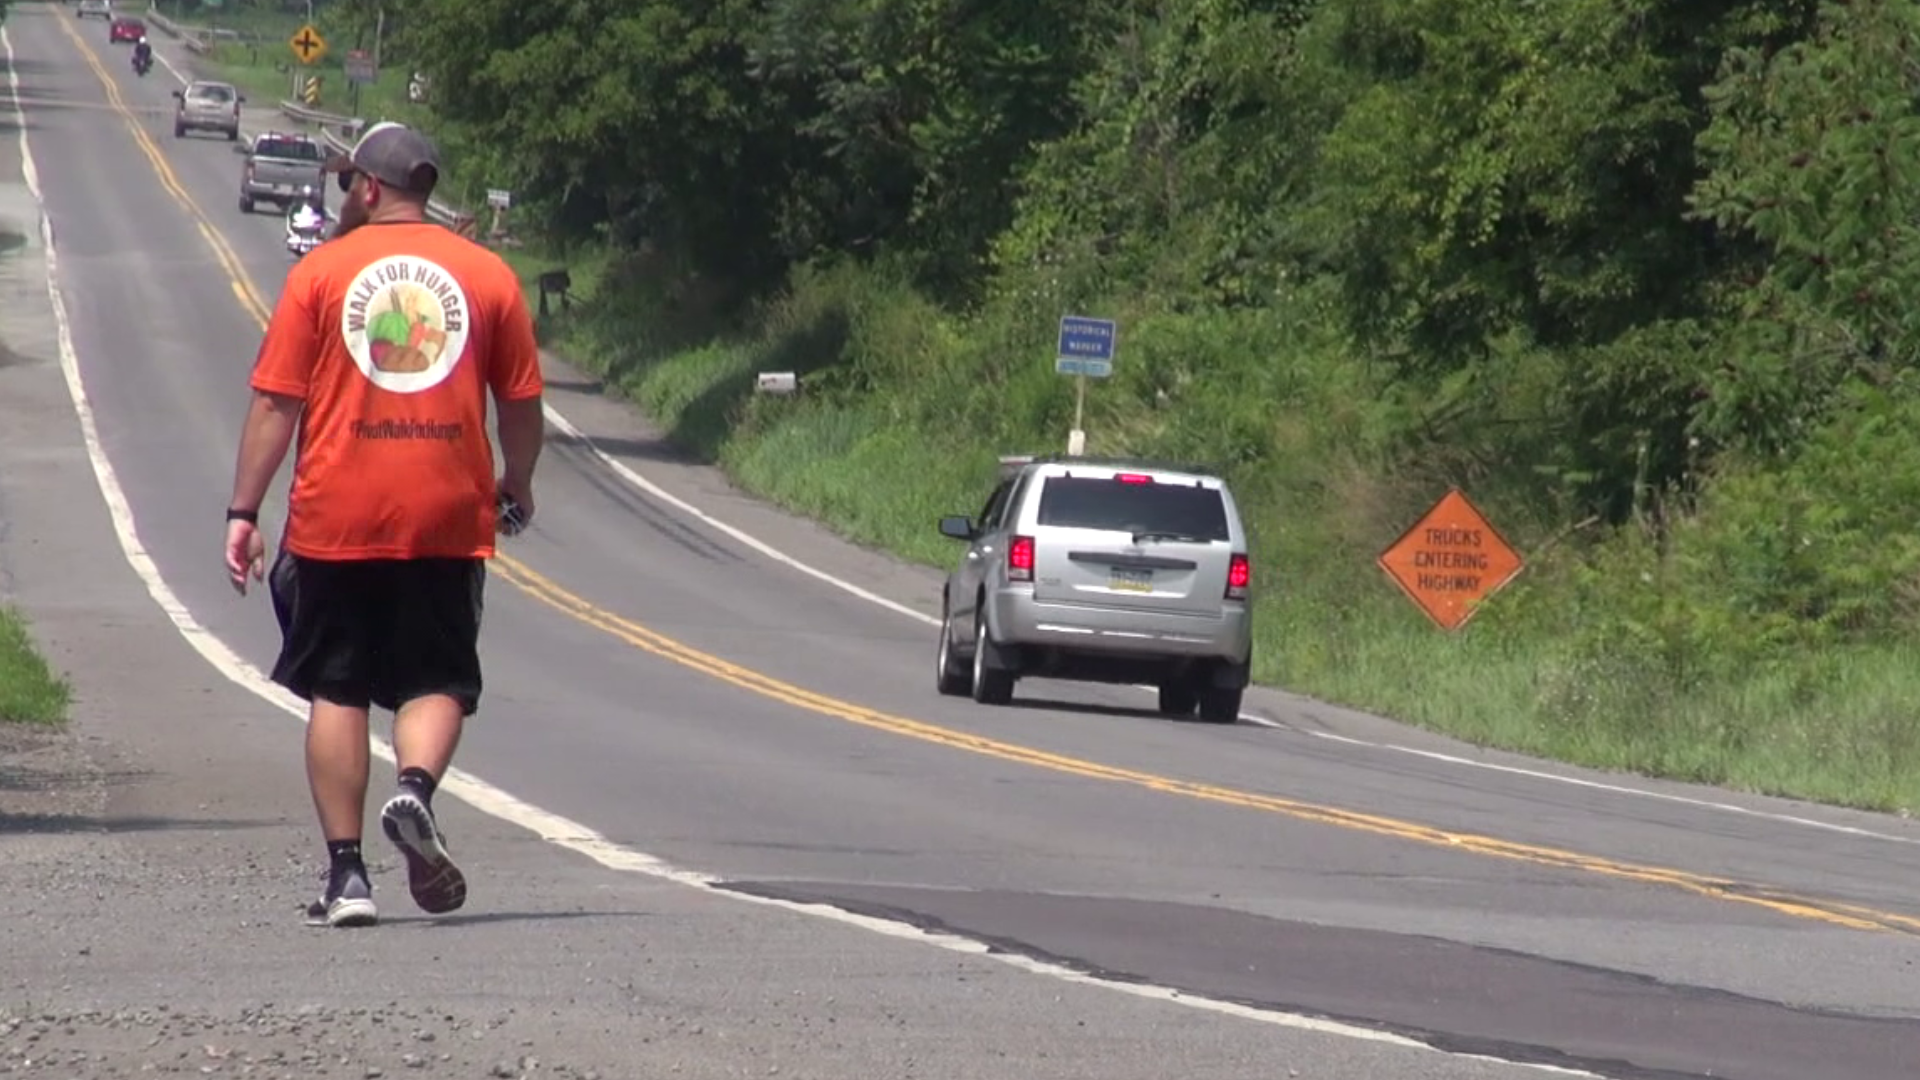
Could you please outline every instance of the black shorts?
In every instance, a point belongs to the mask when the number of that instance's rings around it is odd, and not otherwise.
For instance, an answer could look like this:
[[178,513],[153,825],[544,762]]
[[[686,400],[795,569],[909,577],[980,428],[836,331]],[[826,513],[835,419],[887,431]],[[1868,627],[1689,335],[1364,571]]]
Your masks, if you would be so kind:
[[477,648],[486,566],[481,559],[436,559],[327,561],[281,552],[269,577],[270,594],[282,632],[282,648],[272,674],[274,681],[309,703],[316,697],[342,706],[396,710],[408,702],[425,695],[444,694],[458,699],[466,716],[476,711],[483,686]]

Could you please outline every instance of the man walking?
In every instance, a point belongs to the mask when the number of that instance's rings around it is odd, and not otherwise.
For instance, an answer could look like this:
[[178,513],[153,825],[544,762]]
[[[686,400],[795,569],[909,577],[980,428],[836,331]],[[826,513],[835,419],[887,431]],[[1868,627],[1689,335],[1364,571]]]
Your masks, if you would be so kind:
[[[436,149],[419,131],[381,122],[327,164],[345,194],[334,236],[292,267],[255,362],[227,521],[225,564],[236,591],[267,576],[265,540],[258,527],[258,510],[297,433],[298,443],[286,527],[268,584],[283,643],[271,677],[310,705],[305,763],[330,862],[327,886],[308,914],[313,925],[368,926],[378,918],[360,848],[369,778],[369,708],[393,710],[398,789],[381,810],[382,829],[405,857],[412,899],[426,913],[449,913],[465,903],[466,884],[436,823],[431,800],[483,691],[477,647],[485,570],[499,528],[518,529],[533,513],[532,478],[543,440],[542,381],[530,316],[518,278],[494,253],[426,220],[426,204],[441,174]],[[497,481],[485,424],[491,392],[505,472]]]

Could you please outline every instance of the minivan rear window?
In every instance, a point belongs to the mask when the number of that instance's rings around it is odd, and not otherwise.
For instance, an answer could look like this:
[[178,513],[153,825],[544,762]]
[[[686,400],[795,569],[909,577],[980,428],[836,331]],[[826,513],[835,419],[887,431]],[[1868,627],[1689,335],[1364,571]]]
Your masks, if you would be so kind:
[[1108,478],[1048,477],[1042,490],[1038,508],[1038,525],[1137,533],[1159,533],[1211,541],[1230,540],[1225,504],[1218,490],[1185,483],[1132,483]]

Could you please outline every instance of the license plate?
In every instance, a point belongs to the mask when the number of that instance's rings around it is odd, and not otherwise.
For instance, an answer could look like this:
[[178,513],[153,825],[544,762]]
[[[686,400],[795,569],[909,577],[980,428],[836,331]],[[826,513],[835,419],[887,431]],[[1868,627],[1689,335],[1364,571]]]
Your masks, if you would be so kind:
[[1110,569],[1110,589],[1118,592],[1151,593],[1153,589],[1153,575],[1151,570],[1115,567]]

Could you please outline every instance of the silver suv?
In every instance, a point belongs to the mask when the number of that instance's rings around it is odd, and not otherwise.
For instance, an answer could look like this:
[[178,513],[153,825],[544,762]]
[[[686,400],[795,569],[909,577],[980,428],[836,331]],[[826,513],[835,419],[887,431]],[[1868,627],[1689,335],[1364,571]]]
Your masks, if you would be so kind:
[[1020,676],[1158,686],[1161,712],[1222,723],[1235,722],[1250,672],[1252,587],[1247,538],[1234,500],[1224,481],[1203,471],[1128,460],[1069,458],[1003,458],[1001,479],[976,520],[961,515],[940,519],[941,533],[968,543],[967,552],[945,582],[936,685],[945,695],[969,694],[980,703],[1005,704]]
[[174,137],[181,138],[190,130],[209,130],[224,133],[229,141],[237,141],[241,123],[241,107],[247,99],[230,83],[196,79],[183,88],[175,89],[172,94],[177,100],[174,122]]

